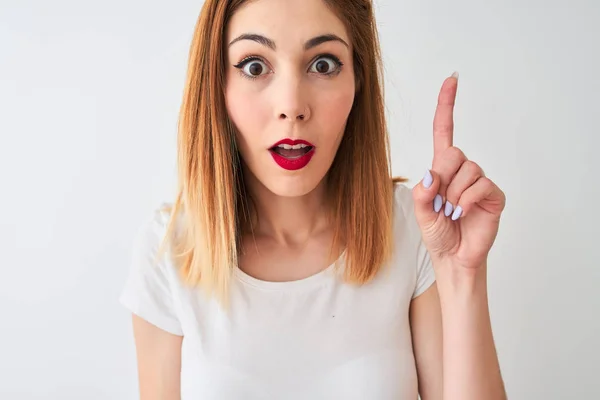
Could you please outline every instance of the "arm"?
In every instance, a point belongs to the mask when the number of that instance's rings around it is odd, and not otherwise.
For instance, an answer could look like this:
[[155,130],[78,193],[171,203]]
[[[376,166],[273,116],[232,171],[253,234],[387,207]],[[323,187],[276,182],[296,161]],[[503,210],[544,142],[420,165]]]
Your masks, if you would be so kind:
[[[506,396],[493,338],[488,303],[486,278],[487,264],[470,276],[463,274],[444,277],[438,284],[442,314],[443,338],[444,400],[469,400],[473,399],[504,400]],[[455,268],[443,265],[436,269],[436,273],[454,275]]]
[[[501,215],[506,205],[506,197],[502,190],[484,174],[483,169],[453,145],[454,127],[453,115],[458,83],[457,74],[445,80],[440,91],[433,126],[434,157],[431,170],[426,171],[425,177],[413,190],[415,216],[421,231],[422,239],[431,257],[439,294],[442,325],[443,356],[441,362],[443,366],[443,400],[495,400],[506,399],[492,334],[487,295],[487,258],[498,232]],[[419,308],[435,307],[431,304]]]
[[[485,275],[481,274],[471,279],[448,277],[439,281],[424,293],[412,301],[410,314],[413,343],[419,381],[419,392],[423,400],[505,400],[506,396],[494,344],[488,307]],[[443,266],[436,269],[436,275],[452,269]]]
[[171,334],[153,325],[134,314],[133,319],[133,326],[136,349],[139,381],[140,400],[180,400],[180,395],[181,346],[183,337]]
[[418,390],[422,400],[441,400],[443,385],[442,360],[443,354],[442,339],[442,318],[437,287],[435,283],[420,296],[412,300],[409,313],[413,346],[418,378]]

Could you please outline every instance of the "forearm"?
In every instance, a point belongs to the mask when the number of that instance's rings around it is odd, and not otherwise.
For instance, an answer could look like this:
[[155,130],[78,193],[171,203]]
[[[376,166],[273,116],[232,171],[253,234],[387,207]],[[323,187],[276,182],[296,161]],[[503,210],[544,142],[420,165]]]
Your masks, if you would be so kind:
[[435,274],[449,274],[438,279],[438,287],[441,305],[443,333],[443,400],[502,400],[506,397],[493,338],[488,304],[486,274],[486,265],[473,274],[456,273],[457,269],[447,265],[440,265]]

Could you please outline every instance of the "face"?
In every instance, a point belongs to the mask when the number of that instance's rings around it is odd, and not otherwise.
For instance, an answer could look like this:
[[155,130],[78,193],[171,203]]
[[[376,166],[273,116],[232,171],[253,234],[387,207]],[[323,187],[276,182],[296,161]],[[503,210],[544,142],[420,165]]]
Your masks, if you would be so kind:
[[230,19],[225,39],[227,57],[225,98],[229,116],[237,130],[237,145],[246,167],[249,183],[261,184],[277,196],[302,196],[314,190],[323,180],[333,161],[342,138],[355,95],[355,84],[351,43],[343,22],[320,0],[253,0],[240,7]]

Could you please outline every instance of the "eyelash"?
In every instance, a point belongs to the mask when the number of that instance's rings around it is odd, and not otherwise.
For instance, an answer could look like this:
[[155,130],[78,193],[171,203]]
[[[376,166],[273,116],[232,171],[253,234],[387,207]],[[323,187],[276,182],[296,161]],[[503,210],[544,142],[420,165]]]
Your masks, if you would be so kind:
[[[248,56],[240,61],[238,64],[233,66],[238,69],[241,76],[251,80],[255,80],[263,75],[253,76],[249,75],[243,72],[243,68],[249,63],[253,61],[260,61],[266,64],[265,60],[260,57],[256,56]],[[336,65],[336,69],[331,72],[325,73],[320,75],[327,77],[332,77],[337,75],[340,73],[343,66],[344,65],[338,57],[332,54],[327,53],[316,56],[311,65],[318,60],[322,58],[329,58],[334,61]]]

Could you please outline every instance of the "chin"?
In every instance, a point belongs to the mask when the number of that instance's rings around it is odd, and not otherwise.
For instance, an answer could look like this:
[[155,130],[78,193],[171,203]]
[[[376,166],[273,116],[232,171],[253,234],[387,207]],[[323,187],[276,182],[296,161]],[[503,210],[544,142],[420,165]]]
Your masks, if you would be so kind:
[[299,197],[307,195],[317,188],[322,181],[322,177],[317,177],[311,174],[301,172],[296,176],[287,176],[283,175],[276,176],[272,175],[260,182],[270,191],[274,194],[281,197]]
[[323,183],[327,170],[321,171],[321,168],[312,168],[318,165],[309,165],[297,171],[287,171],[276,165],[272,161],[257,170],[254,170],[246,165],[245,171],[247,184],[253,186],[257,189],[261,187],[277,196],[290,198],[295,197],[301,197],[309,194]]

